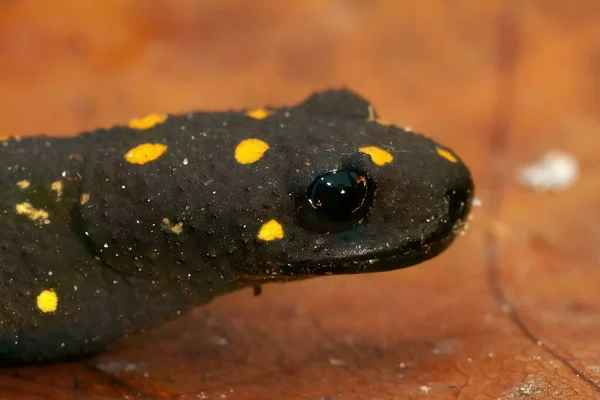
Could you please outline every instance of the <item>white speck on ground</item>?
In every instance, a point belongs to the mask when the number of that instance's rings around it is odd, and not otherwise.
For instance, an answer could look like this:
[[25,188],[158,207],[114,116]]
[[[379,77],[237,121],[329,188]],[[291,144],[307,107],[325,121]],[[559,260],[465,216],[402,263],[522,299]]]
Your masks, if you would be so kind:
[[342,367],[346,365],[346,363],[344,360],[333,358],[329,358],[329,360],[328,361],[331,366],[336,367]]
[[570,187],[575,183],[579,176],[579,165],[576,158],[568,153],[556,150],[550,150],[539,160],[531,164],[518,168],[517,173],[517,179],[521,185],[532,189],[536,191],[557,191],[564,190]]
[[225,337],[218,336],[214,336],[210,338],[210,342],[213,344],[217,346],[227,346],[229,343],[228,339]]
[[140,366],[136,364],[116,361],[110,361],[112,362],[101,363],[96,365],[97,368],[104,372],[109,373],[134,372],[139,370]]
[[504,393],[507,399],[515,399],[531,397],[542,393],[542,388],[545,383],[540,381],[534,380],[523,382],[518,384],[509,391]]
[[448,339],[442,340],[436,343],[434,348],[432,349],[432,353],[437,355],[442,354],[453,354],[463,346],[462,340],[453,338]]

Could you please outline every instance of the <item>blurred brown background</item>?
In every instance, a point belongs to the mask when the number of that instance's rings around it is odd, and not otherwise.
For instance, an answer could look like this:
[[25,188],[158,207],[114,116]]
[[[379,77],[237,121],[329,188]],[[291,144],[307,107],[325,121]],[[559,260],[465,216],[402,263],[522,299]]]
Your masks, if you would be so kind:
[[[598,150],[600,91],[600,1],[563,2],[314,0],[292,1],[28,1],[0,1],[0,135],[74,135],[80,130],[120,123],[147,113],[291,104],[301,100],[313,91],[333,86],[347,85],[370,99],[383,117],[425,133],[457,151],[472,169],[483,206],[475,210],[472,228],[443,255],[417,267],[385,274],[317,279],[300,283],[267,286],[257,299],[248,290],[221,299],[157,330],[117,346],[112,353],[84,363],[0,370],[0,398],[29,399],[340,399],[529,399],[600,398],[600,192]],[[516,184],[514,169],[538,158],[551,148],[571,152],[580,162],[581,177],[571,189],[552,194],[537,193]]]

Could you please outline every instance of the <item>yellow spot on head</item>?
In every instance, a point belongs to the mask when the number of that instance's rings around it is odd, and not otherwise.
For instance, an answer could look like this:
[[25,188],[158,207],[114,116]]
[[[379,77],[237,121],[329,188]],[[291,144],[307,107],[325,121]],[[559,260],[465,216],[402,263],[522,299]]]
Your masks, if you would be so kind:
[[262,225],[258,234],[257,237],[262,240],[266,241],[270,241],[278,239],[282,239],[284,236],[283,228],[281,224],[276,221],[277,220],[272,219]]
[[22,215],[26,215],[29,219],[33,221],[37,221],[40,223],[48,224],[50,222],[48,218],[49,216],[47,211],[34,208],[30,203],[26,202],[20,203],[15,205],[15,210],[17,214]]
[[437,148],[437,153],[442,157],[453,163],[455,163],[458,161],[456,157],[449,151],[441,148]]
[[52,289],[48,289],[50,290],[45,290],[40,293],[37,297],[37,308],[44,313],[48,313],[56,311],[58,304],[58,298],[56,292]]
[[89,200],[90,198],[90,194],[88,193],[82,193],[80,197],[80,203],[81,205],[85,205]]
[[30,182],[27,180],[22,180],[18,182],[17,181],[17,185],[20,189],[24,190],[26,189],[30,186]]
[[273,114],[272,112],[263,108],[259,108],[259,109],[250,110],[246,112],[246,115],[252,118],[260,120],[264,119],[268,117]]
[[257,139],[245,139],[240,142],[237,146],[235,150],[235,159],[241,164],[247,164],[255,162],[259,160],[269,148],[269,145],[265,142],[261,140]]
[[180,222],[176,224],[171,224],[170,220],[167,218],[163,218],[162,223],[162,228],[167,231],[171,232],[178,235],[182,233],[183,231],[183,224],[184,223]]
[[167,146],[163,144],[157,144],[145,143],[134,148],[128,151],[125,155],[125,159],[129,162],[133,164],[144,164],[148,162],[152,161],[158,158],[167,150]]
[[51,184],[51,189],[56,193],[58,197],[61,197],[63,192],[63,185],[62,181],[56,181]]
[[385,119],[379,118],[374,121],[380,125],[387,126],[389,126],[393,124],[391,121]]
[[374,108],[371,104],[368,107],[368,116],[367,121],[370,122],[375,122],[379,124],[384,126],[388,126],[394,124],[390,121],[382,118],[378,118]]
[[138,119],[131,119],[128,124],[129,128],[143,130],[151,128],[165,121],[168,116],[164,115],[154,113]]
[[371,156],[372,161],[377,165],[382,166],[392,161],[394,157],[387,151],[375,146],[368,146],[359,148],[359,152],[360,151]]
[[376,114],[374,107],[371,105],[369,105],[368,108],[368,117],[367,121],[371,122],[376,120],[377,117]]

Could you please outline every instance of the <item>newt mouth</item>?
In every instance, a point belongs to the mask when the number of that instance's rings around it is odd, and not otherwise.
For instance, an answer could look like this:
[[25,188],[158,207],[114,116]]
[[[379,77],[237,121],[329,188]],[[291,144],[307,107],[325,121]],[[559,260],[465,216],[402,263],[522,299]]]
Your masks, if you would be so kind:
[[443,253],[465,229],[467,223],[458,221],[445,235],[436,237],[424,243],[415,244],[407,247],[403,252],[393,249],[348,257],[301,261],[281,264],[269,262],[260,275],[243,275],[238,278],[246,285],[253,285],[271,282],[285,282],[325,276],[362,274],[369,273],[387,272],[410,267],[431,259]]

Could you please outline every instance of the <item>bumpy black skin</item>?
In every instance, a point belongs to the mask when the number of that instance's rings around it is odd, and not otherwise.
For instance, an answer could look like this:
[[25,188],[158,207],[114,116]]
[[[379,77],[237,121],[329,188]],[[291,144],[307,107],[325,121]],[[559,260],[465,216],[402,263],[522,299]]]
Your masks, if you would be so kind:
[[[330,90],[314,94],[298,106],[275,109],[272,116],[261,120],[250,118],[244,111],[171,115],[164,123],[143,131],[122,126],[84,133],[74,138],[50,138],[41,136],[0,142],[0,351],[0,363],[51,361],[94,354],[124,335],[162,323],[218,296],[251,285],[334,274],[366,273],[397,269],[417,264],[444,251],[461,229],[472,205],[473,184],[468,170],[459,158],[453,164],[435,151],[440,145],[420,135],[375,122],[368,101],[348,90]],[[377,185],[372,208],[363,222],[343,231],[329,234],[311,232],[298,223],[295,194],[304,192],[318,174],[339,169],[349,161],[365,170]],[[271,147],[259,161],[240,165],[234,158],[234,148],[242,140],[252,137],[264,140]],[[168,150],[158,159],[143,165],[128,164],[123,157],[131,148],[147,142],[167,144]],[[26,201],[48,212],[50,224],[39,224],[15,212],[15,205]],[[283,224],[285,238],[268,242],[256,238],[261,225],[272,218]],[[356,151],[360,146],[378,146],[391,152],[395,160],[383,166],[376,166],[368,155]],[[51,287],[57,292],[58,306],[55,312],[42,313],[36,305],[36,295]],[[183,231],[179,236],[161,226],[162,219],[183,223]],[[49,186],[59,179],[65,184],[61,198]],[[15,183],[27,179],[32,185],[23,191]],[[79,196],[88,192],[90,200],[82,206]]]

